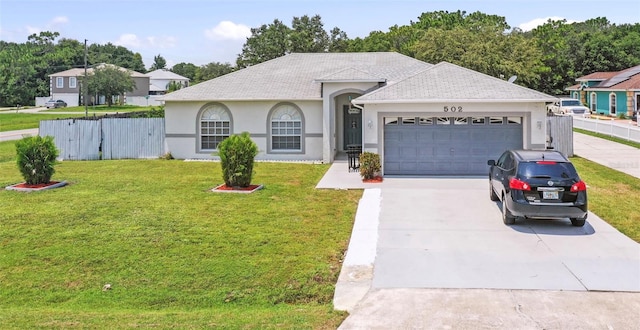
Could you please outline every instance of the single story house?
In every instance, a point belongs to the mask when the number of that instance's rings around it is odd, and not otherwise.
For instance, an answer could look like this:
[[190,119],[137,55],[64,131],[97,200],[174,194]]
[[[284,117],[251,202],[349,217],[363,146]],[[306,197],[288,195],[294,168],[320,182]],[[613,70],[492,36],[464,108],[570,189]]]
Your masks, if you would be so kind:
[[[82,101],[83,96],[81,91],[80,84],[85,74],[85,68],[74,68],[65,71],[59,72],[49,75],[50,79],[50,93],[49,97],[43,98],[38,98],[42,104],[37,103],[41,103],[36,101],[36,105],[44,105],[47,99],[63,100],[70,106],[78,106],[84,104]],[[115,67],[125,72],[129,72],[135,84],[135,89],[131,92],[125,93],[125,102],[128,97],[144,97],[149,95],[149,76],[141,73],[112,65],[103,63],[96,66],[99,67],[107,65]],[[104,96],[90,95],[91,99],[89,104],[106,104]],[[91,74],[95,68],[87,68],[87,74]]]
[[293,53],[250,67],[165,95],[166,142],[172,155],[180,159],[213,159],[218,143],[231,134],[248,131],[260,150],[257,160],[289,160],[333,162],[336,156],[353,146],[381,155],[383,175],[487,175],[487,159],[496,159],[507,148],[546,149],[546,104],[558,98],[446,62],[433,65],[393,52],[369,53]]
[[159,69],[146,73],[150,80],[149,95],[163,95],[167,92],[169,84],[173,82],[181,85],[181,88],[189,86],[189,78],[184,77],[166,69]]
[[626,116],[631,116],[634,112],[640,111],[640,65],[616,72],[597,72],[575,79],[578,83],[566,89],[573,98],[581,100],[581,102],[590,108],[592,113],[616,116],[622,114]]

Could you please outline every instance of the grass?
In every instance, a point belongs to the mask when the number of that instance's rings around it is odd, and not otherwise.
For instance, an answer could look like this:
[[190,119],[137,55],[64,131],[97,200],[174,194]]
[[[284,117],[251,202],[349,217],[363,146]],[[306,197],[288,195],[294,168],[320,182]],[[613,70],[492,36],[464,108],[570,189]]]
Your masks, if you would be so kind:
[[640,143],[620,138],[600,133],[598,133],[582,129],[576,128],[574,128],[573,131],[576,132],[600,138],[619,143],[634,147],[640,149]]
[[[0,132],[37,128],[38,128],[41,120],[46,120],[84,117],[85,111],[83,106],[72,107],[44,110],[37,113],[12,113],[8,112],[0,114]],[[110,109],[106,106],[89,107],[89,116],[102,115],[106,112],[121,112],[148,111],[153,109],[154,107],[124,106],[112,106]],[[70,114],[58,114],[46,113],[49,112],[75,112]]]
[[4,114],[0,114],[0,132],[37,128],[38,128],[41,120],[49,120],[66,118],[83,117],[85,114],[39,114],[17,113],[6,113]]
[[[331,302],[343,254],[347,247],[360,191],[316,190],[315,185],[327,169],[327,165],[257,163],[254,182],[265,184],[265,189],[249,195],[212,193],[207,190],[221,183],[219,163],[157,160],[121,160],[117,161],[60,162],[53,179],[70,181],[68,187],[34,193],[0,190],[0,322],[3,328],[130,328],[134,327],[252,329],[336,329],[347,314],[333,311]],[[1,142],[0,147],[0,187],[23,181],[15,164],[13,142]],[[112,290],[101,291],[105,283],[112,284]]]
[[[148,111],[154,108],[159,108],[152,106],[144,106],[122,105],[114,105],[110,107],[103,105],[99,105],[97,106],[89,106],[87,110],[91,114],[94,112],[98,113],[111,112],[127,112]],[[69,107],[53,109],[47,109],[40,112],[49,112],[78,112],[85,113],[85,106],[76,106],[74,107]]]
[[579,157],[575,157],[571,159],[581,177],[588,184],[588,192],[589,210],[597,215],[624,234],[640,244],[640,207],[640,179],[619,171],[615,170],[609,168]]

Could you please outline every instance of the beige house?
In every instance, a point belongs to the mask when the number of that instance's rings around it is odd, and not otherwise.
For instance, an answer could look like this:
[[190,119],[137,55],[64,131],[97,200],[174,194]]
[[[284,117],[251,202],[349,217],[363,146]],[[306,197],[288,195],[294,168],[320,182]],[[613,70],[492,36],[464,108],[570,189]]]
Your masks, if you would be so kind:
[[381,155],[384,175],[485,175],[488,170],[486,160],[496,158],[507,148],[545,149],[546,145],[546,103],[556,101],[554,97],[445,62],[433,65],[396,53],[325,53],[291,54],[228,74],[169,94],[165,95],[166,139],[170,151],[175,158],[212,159],[218,143],[231,134],[248,131],[261,150],[256,159],[273,160],[298,160],[332,162],[338,154],[353,146]]

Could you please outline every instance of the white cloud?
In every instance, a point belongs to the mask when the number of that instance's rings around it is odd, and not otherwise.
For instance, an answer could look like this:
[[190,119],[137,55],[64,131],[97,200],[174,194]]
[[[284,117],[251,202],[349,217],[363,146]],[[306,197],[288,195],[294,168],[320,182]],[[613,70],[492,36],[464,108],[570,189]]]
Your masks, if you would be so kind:
[[248,26],[241,24],[237,24],[230,21],[223,21],[219,23],[219,24],[212,28],[204,31],[205,35],[208,39],[215,40],[244,40],[251,35],[251,30]]
[[[556,16],[552,16],[552,17],[541,18],[537,18],[532,20],[528,22],[523,23],[518,26],[521,30],[525,31],[529,31],[534,29],[544,24],[549,20],[556,21],[563,20],[566,18]],[[566,24],[569,24],[577,22],[579,22],[575,20],[568,20],[568,18]]]
[[38,27],[28,26],[26,26],[27,34],[27,35],[38,34],[43,31],[43,29]]
[[177,38],[169,36],[163,36],[159,37],[155,36],[150,36],[143,38],[140,37],[135,34],[128,33],[126,34],[122,34],[117,40],[113,42],[114,44],[126,47],[137,48],[172,48],[176,46],[177,42]]
[[133,34],[123,34],[113,44],[118,45],[126,47],[140,47],[141,43],[141,42],[137,35]]
[[177,40],[175,37],[167,36],[156,37],[154,36],[146,37],[148,45],[152,47],[163,48],[172,48],[176,46]]
[[52,25],[61,24],[65,24],[69,22],[68,18],[64,16],[56,16],[51,22]]

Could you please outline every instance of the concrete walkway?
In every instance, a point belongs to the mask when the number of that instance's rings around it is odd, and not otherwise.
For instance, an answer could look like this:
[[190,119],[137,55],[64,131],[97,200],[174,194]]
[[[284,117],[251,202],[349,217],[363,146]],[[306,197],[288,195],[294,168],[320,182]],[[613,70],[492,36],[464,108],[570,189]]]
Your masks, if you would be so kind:
[[[351,312],[339,329],[428,329],[433,328],[470,329],[481,328],[520,329],[567,328],[640,329],[640,252],[640,246],[591,213],[584,228],[575,228],[566,223],[530,221],[507,227],[500,222],[499,203],[489,202],[484,181],[448,178],[445,187],[434,187],[434,183],[424,183],[430,179],[388,178],[377,184],[363,184],[357,172],[348,173],[346,163],[336,162],[319,183],[317,188],[338,189],[366,189],[360,202],[347,254],[336,286],[334,308]],[[639,177],[640,151],[634,148],[576,133],[574,151],[577,155]],[[441,202],[443,198],[457,201],[456,208],[447,207]],[[460,190],[473,197],[460,200]],[[468,194],[469,189],[478,191],[478,195]]]
[[38,135],[38,129],[36,128],[37,129],[32,129],[20,130],[12,131],[0,132],[0,142],[5,141],[13,140],[17,140],[21,139],[26,136],[34,136]]

